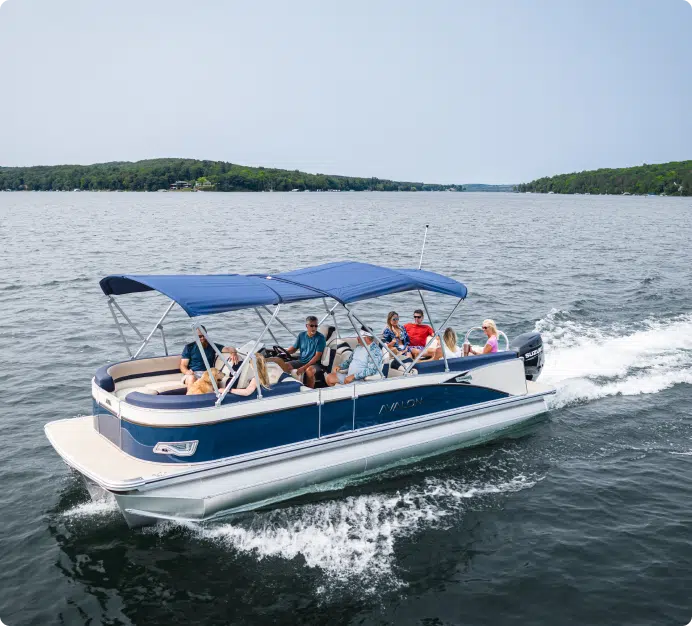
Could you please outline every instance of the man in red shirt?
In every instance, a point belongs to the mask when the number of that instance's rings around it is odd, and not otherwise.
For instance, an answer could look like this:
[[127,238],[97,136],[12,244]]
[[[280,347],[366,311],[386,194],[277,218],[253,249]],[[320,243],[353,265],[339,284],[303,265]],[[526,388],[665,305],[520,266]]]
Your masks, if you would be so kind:
[[424,314],[422,310],[418,309],[413,313],[414,322],[405,324],[404,327],[409,337],[410,341],[411,355],[415,358],[418,354],[423,349],[427,342],[428,338],[434,334],[432,327],[423,323]]

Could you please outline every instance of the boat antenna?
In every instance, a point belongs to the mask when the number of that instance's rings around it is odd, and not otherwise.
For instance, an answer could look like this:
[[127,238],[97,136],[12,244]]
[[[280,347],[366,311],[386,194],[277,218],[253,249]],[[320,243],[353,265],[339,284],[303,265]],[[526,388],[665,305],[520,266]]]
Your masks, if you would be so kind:
[[429,224],[426,224],[425,226],[424,239],[420,257],[419,265],[418,269],[420,270],[422,266],[422,263],[425,246],[427,237],[427,235]]

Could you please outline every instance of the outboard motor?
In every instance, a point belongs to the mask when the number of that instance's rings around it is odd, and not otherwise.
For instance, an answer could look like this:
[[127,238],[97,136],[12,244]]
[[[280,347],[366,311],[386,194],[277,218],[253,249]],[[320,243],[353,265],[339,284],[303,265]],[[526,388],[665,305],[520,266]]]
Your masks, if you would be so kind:
[[536,332],[529,332],[517,336],[509,343],[509,349],[517,352],[519,357],[524,358],[524,366],[526,379],[530,381],[535,381],[539,376],[543,367],[545,359],[542,339],[540,333]]

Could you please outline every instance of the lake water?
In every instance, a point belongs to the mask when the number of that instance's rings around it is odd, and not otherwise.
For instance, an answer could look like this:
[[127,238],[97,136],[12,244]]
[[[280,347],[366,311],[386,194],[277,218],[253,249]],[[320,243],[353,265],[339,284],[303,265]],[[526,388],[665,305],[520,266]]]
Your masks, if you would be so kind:
[[[692,272],[691,267],[692,199],[447,193],[236,194],[0,193],[0,298],[4,363],[0,375],[3,459],[0,465],[0,619],[6,624],[385,624],[687,624],[692,616]],[[90,413],[90,378],[99,365],[126,357],[97,282],[108,273],[270,272],[347,258],[402,267],[417,266],[425,223],[431,224],[423,267],[457,277],[469,286],[469,296],[451,323],[460,333],[491,316],[509,336],[537,328],[544,336],[547,360],[542,379],[560,388],[549,415],[523,437],[422,462],[208,526],[163,525],[130,531],[112,501],[91,502],[80,479],[63,464],[42,433],[46,421]],[[246,313],[207,320],[211,335],[229,343],[254,337],[260,322]],[[358,306],[365,320],[379,328],[392,307],[407,320],[419,302],[410,294]],[[152,325],[167,303],[157,294],[123,297],[121,302],[143,326]],[[169,345],[181,346],[190,336],[189,320],[177,313],[168,328]],[[299,328],[301,317],[318,305],[296,307],[286,316]],[[430,297],[438,322],[453,303]]]

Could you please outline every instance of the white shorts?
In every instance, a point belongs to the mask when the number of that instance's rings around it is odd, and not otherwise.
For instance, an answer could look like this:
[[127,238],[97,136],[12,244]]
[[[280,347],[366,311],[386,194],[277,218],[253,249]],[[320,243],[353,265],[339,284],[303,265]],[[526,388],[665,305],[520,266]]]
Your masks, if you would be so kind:
[[[196,380],[203,378],[201,377],[207,372],[203,371],[192,371],[192,373],[195,377]],[[184,385],[185,378],[189,375],[189,373],[185,375],[184,375],[181,381]]]

